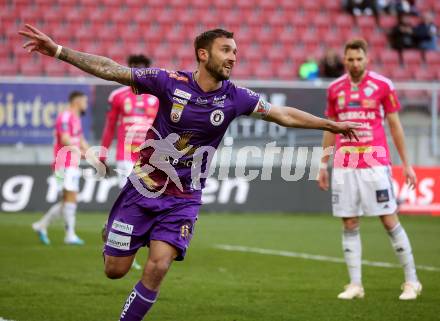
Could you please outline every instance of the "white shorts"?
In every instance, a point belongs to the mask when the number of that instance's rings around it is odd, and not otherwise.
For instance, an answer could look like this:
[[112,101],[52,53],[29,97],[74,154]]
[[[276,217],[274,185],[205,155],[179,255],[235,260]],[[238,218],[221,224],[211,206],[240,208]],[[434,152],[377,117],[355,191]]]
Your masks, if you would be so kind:
[[54,174],[56,179],[58,191],[66,190],[67,191],[78,192],[79,190],[79,183],[81,175],[80,169],[75,167],[67,167],[69,168],[56,170]]
[[357,169],[338,168],[334,168],[332,174],[332,201],[333,215],[338,217],[377,216],[393,214],[397,211],[397,204],[395,195],[393,189],[390,166],[379,166],[377,167]]
[[116,164],[116,171],[118,175],[119,183],[120,188],[121,188],[125,185],[127,181],[127,177],[131,174],[134,164],[133,162],[125,160],[121,161],[117,161]]

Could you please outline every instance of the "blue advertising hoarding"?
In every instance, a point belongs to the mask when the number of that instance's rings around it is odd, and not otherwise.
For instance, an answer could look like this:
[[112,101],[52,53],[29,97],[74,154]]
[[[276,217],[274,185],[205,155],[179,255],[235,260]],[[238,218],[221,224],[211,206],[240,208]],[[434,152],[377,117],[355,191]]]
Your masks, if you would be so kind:
[[89,98],[89,107],[87,112],[82,118],[83,131],[86,138],[89,138],[91,123],[92,125],[91,113],[93,87],[91,85],[75,84],[66,84],[0,83],[0,144],[14,144],[18,143],[33,144],[52,144],[54,139],[53,132],[57,114],[68,106],[68,96],[73,91],[80,91],[86,94]]

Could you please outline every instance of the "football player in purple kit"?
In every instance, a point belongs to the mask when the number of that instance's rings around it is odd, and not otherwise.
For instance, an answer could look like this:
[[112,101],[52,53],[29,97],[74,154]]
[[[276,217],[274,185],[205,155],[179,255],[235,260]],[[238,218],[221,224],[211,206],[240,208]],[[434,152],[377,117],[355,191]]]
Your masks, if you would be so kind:
[[[160,285],[174,260],[183,260],[191,239],[201,202],[201,193],[206,177],[201,177],[200,173],[194,174],[193,169],[206,169],[209,165],[206,153],[217,148],[229,124],[238,116],[245,115],[257,117],[288,127],[319,129],[342,134],[349,138],[357,139],[355,129],[359,126],[350,122],[336,122],[314,116],[299,109],[272,105],[249,89],[238,87],[228,80],[237,58],[237,47],[231,32],[219,29],[204,32],[195,39],[194,45],[198,68],[193,72],[171,71],[155,68],[127,68],[105,57],[88,54],[63,47],[33,26],[26,25],[26,30],[18,32],[29,39],[23,46],[30,52],[36,52],[62,60],[98,77],[132,86],[136,94],[149,93],[159,98],[160,108],[129,180],[118,197],[110,213],[107,226],[107,239],[104,250],[106,276],[113,279],[121,278],[128,272],[139,247],[149,246],[149,255],[141,278],[129,295],[122,310],[120,321],[141,321],[156,300]],[[162,165],[157,153],[162,153]]]

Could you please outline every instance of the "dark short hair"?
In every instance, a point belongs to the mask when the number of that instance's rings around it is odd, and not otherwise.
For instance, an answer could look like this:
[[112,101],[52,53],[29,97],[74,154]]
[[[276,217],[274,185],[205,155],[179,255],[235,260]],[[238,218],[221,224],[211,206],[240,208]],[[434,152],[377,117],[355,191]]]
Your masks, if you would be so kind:
[[197,62],[201,62],[198,56],[198,50],[201,49],[205,49],[209,51],[210,50],[215,39],[224,37],[230,39],[234,36],[233,32],[229,32],[223,29],[213,29],[204,32],[197,36],[194,42],[195,55],[196,55]]
[[350,49],[355,49],[355,50],[359,49],[363,50],[366,55],[368,51],[368,45],[366,41],[364,39],[360,38],[355,38],[353,39],[352,39],[345,44],[344,53],[344,54]]
[[72,91],[69,95],[69,99],[68,97],[70,104],[75,98],[80,97],[86,96],[85,93],[84,93],[80,91]]
[[134,65],[145,65],[146,68],[150,67],[151,63],[151,59],[142,54],[138,54],[140,55],[130,55],[127,60],[127,62],[129,66]]

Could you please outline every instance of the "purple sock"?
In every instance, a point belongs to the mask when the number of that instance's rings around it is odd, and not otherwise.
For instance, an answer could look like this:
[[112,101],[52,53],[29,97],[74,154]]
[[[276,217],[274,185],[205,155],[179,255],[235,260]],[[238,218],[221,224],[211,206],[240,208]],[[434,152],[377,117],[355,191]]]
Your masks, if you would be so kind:
[[141,321],[156,300],[157,292],[148,289],[139,281],[135,286],[133,290],[128,297],[124,305],[123,310],[121,314],[120,321]]

